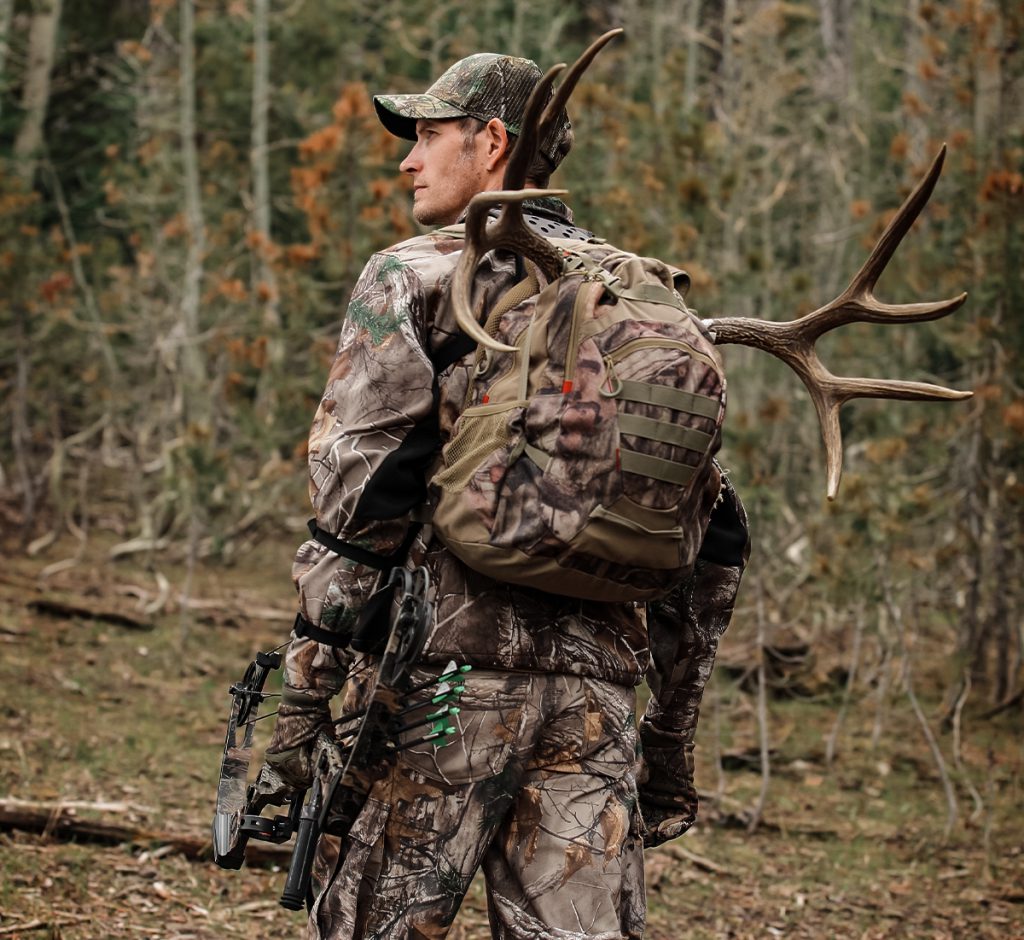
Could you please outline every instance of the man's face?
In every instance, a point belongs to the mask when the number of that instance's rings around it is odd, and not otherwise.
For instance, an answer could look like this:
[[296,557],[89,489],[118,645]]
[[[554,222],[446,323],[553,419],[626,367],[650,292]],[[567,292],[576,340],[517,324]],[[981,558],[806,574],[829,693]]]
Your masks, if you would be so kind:
[[400,170],[412,176],[414,192],[413,215],[419,223],[426,225],[446,225],[455,222],[473,196],[489,188],[490,179],[486,133],[480,133],[467,138],[458,120],[419,120],[416,125],[417,141],[408,155],[400,165]]

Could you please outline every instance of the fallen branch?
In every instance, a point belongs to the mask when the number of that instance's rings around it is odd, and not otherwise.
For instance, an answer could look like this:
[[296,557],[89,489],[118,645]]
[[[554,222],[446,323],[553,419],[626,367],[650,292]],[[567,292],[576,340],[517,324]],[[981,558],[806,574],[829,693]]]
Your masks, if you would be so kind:
[[91,607],[82,602],[73,603],[50,597],[42,597],[29,602],[27,606],[32,611],[64,618],[80,618],[92,620],[100,620],[120,626],[143,631],[151,631],[154,627],[152,622],[125,612],[104,607]]
[[994,717],[1024,701],[1024,688],[1016,693],[988,710],[980,714],[978,718],[985,719],[989,719]]
[[171,541],[166,537],[157,539],[140,537],[132,539],[114,546],[108,551],[107,556],[109,560],[115,560],[126,555],[144,552],[159,552],[166,548]]
[[709,872],[722,875],[734,875],[731,870],[679,845],[668,845],[665,850],[669,855],[680,860],[689,861],[697,867]]
[[[212,859],[211,837],[186,833],[178,834],[155,831],[136,826],[93,820],[78,819],[65,803],[38,803],[26,808],[20,800],[2,799],[0,803],[0,830],[16,830],[40,834],[50,837],[111,845],[131,844],[138,845],[150,845],[157,844],[169,846],[189,860],[208,861]],[[291,854],[290,846],[250,841],[246,851],[246,861],[251,865],[279,865],[287,862]]]
[[49,803],[12,797],[0,798],[0,812],[6,809],[14,810],[18,809],[46,811],[51,814],[56,806],[73,814],[79,811],[105,812],[120,814],[133,812],[143,814],[152,814],[158,812],[157,808],[123,801],[101,801],[61,800],[56,803]]
[[89,921],[94,919],[93,915],[79,915],[67,914],[44,920],[38,919],[18,924],[14,924],[0,928],[0,936],[18,934],[22,932],[56,928]]
[[295,612],[286,610],[255,605],[249,607],[243,602],[237,600],[234,604],[236,610],[224,610],[230,605],[227,600],[192,598],[179,598],[178,603],[184,602],[184,606],[202,616],[204,612],[223,612],[228,616],[234,615],[246,619],[252,619],[265,621],[294,623],[295,618]]
[[126,584],[116,587],[118,593],[137,598],[147,612],[179,610],[183,607],[196,613],[197,618],[215,622],[219,619],[245,622],[253,620],[293,624],[296,611],[264,606],[256,602],[250,603],[243,597],[208,598],[185,597],[181,595],[171,596],[169,589],[158,596],[135,584]]

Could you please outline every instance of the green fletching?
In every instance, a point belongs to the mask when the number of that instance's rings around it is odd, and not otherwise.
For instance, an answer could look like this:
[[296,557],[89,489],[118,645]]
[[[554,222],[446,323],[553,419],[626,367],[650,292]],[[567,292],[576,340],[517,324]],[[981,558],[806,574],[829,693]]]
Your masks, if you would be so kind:
[[445,701],[458,698],[465,689],[465,685],[457,685],[431,698],[431,704],[439,704]]

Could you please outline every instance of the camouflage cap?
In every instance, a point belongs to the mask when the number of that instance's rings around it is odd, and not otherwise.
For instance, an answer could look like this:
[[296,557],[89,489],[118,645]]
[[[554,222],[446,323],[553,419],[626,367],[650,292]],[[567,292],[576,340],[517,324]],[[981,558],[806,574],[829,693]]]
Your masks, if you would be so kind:
[[[379,119],[389,132],[403,139],[416,140],[416,120],[421,119],[443,120],[470,116],[486,122],[496,117],[503,122],[509,134],[518,136],[527,102],[533,89],[542,76],[541,70],[532,60],[493,53],[479,53],[455,62],[424,94],[376,95],[373,100]],[[564,108],[560,119],[541,143],[540,150],[556,167],[564,154],[557,145],[571,126]]]

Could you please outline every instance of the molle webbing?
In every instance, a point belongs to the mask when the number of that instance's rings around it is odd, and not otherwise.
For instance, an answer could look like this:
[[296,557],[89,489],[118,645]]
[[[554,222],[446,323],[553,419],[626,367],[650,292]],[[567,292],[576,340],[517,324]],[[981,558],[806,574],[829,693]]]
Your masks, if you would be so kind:
[[636,415],[620,413],[617,419],[620,430],[623,434],[631,435],[670,444],[703,454],[709,447],[713,439],[712,435],[698,430],[684,427],[667,422]]
[[716,420],[722,407],[720,400],[674,388],[627,380],[623,380],[619,391],[614,397],[622,400],[662,406]]
[[684,486],[692,478],[696,467],[623,449],[620,453],[620,462],[622,471],[649,477],[665,482]]

